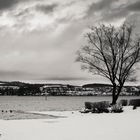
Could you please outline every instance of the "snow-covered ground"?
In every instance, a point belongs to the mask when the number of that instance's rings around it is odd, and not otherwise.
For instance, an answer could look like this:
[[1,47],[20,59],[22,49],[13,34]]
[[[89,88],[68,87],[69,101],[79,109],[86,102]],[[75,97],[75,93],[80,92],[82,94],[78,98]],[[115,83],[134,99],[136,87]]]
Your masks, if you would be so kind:
[[116,113],[91,114],[91,113],[86,114],[82,114],[78,112],[66,111],[59,112],[59,111],[54,112],[52,111],[42,112],[40,113],[51,115],[60,116],[64,116],[64,117],[53,119],[41,119],[19,120],[0,120],[0,140],[140,140],[140,108],[136,109],[137,110],[132,110],[132,107],[126,107],[124,112],[122,113],[114,114]]

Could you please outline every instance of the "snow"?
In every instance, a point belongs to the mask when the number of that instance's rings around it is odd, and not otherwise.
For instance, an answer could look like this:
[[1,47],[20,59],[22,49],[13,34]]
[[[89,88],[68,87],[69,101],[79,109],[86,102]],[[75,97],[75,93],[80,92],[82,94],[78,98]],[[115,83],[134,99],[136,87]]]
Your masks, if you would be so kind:
[[135,109],[137,110],[132,110],[132,109],[131,105],[130,107],[125,107],[124,112],[115,114],[116,113],[110,113],[94,114],[90,113],[86,114],[81,114],[80,112],[76,111],[54,111],[40,112],[41,114],[45,114],[57,116],[64,116],[59,118],[53,119],[39,119],[17,120],[0,120],[0,140],[133,140],[140,140],[140,132],[139,134],[140,126],[139,124],[140,120],[140,108]]

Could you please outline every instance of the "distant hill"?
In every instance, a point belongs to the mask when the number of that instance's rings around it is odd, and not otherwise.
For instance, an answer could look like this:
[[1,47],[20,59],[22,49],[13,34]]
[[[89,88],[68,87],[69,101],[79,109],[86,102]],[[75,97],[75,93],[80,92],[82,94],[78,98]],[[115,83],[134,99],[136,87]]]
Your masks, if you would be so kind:
[[17,81],[10,81],[12,82],[6,81],[0,81],[0,84],[4,86],[21,86],[25,85],[25,83]]
[[[54,86],[59,85],[60,86],[67,85],[69,87],[78,87],[74,85],[64,84],[56,84],[48,83],[44,84],[36,83],[37,84],[30,83],[26,83],[18,81],[0,81],[0,85],[3,86],[16,86],[20,87],[25,86],[32,86],[30,85],[40,87],[47,85],[48,86]],[[110,84],[94,83],[90,83],[92,84],[86,84],[81,86],[84,88],[91,88],[106,87],[112,87],[112,85]],[[132,87],[140,87],[138,86],[123,86],[127,88]]]

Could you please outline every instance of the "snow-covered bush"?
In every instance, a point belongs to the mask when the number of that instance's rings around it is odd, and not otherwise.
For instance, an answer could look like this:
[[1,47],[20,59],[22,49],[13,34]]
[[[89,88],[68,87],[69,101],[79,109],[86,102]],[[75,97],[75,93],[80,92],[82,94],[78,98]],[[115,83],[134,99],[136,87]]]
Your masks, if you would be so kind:
[[109,112],[108,108],[109,106],[109,102],[107,101],[103,101],[99,102],[93,102],[95,103],[89,102],[85,102],[85,109],[91,110],[90,111],[90,112],[95,113],[100,113],[107,112],[105,113]]
[[120,104],[114,104],[116,105],[112,105],[110,111],[113,113],[119,113],[123,112],[123,106]]

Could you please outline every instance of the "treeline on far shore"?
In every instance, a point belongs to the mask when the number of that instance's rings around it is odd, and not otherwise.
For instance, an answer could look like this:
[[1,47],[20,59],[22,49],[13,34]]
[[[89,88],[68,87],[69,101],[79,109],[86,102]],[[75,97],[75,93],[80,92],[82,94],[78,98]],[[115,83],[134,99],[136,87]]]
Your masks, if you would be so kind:
[[36,95],[40,95],[41,93],[40,87],[44,86],[42,85],[44,84],[33,84],[25,83],[17,81],[10,82],[0,81],[0,95],[14,95],[21,96],[25,96],[34,95],[32,96]]
[[29,85],[17,87],[15,86],[9,86],[1,88],[0,89],[0,95],[10,95],[25,96],[32,96],[30,95],[34,96],[37,95],[41,95],[41,91],[39,86],[35,85],[30,85],[29,83]]
[[[60,84],[32,84],[20,82],[1,82],[0,80],[0,95],[3,96],[9,95],[9,96],[13,95],[20,96],[42,96],[46,95],[51,96],[102,96],[111,95],[112,93],[112,86],[108,84],[89,84],[81,86],[66,85]],[[129,96],[130,95],[139,96],[140,94],[140,86],[126,86],[123,90],[121,95],[125,95]]]

